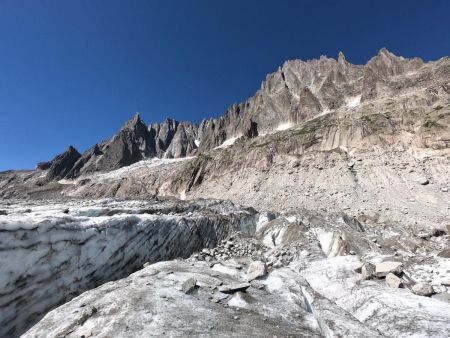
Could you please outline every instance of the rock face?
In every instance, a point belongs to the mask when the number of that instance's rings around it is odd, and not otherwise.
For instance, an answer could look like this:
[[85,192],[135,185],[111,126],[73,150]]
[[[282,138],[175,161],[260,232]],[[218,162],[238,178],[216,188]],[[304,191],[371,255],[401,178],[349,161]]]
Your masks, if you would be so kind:
[[[382,48],[365,66],[349,64],[341,52],[337,60],[323,56],[316,60],[303,61],[299,60],[287,61],[274,74],[269,74],[256,94],[245,102],[232,105],[221,117],[202,121],[199,125],[167,119],[163,123],[146,126],[137,115],[120,130],[111,140],[98,144],[86,152],[76,167],[66,178],[74,178],[86,173],[116,169],[136,162],[146,157],[175,158],[188,156],[216,148],[228,140],[242,137],[251,138],[281,130],[322,117],[318,123],[310,124],[299,133],[305,139],[294,145],[303,151],[308,148],[334,149],[339,147],[360,144],[367,136],[383,132],[398,133],[402,130],[417,133],[419,143],[435,148],[448,147],[448,123],[437,121],[435,116],[422,116],[420,129],[411,125],[419,119],[414,114],[428,114],[432,107],[443,109],[450,96],[449,75],[450,61],[447,57],[426,64],[420,58],[409,59],[397,56]],[[343,119],[328,118],[331,112],[342,112]],[[441,120],[449,117],[439,114]],[[311,136],[319,131],[320,135]],[[350,120],[348,115],[355,115]]]
[[[67,204],[49,201],[45,203],[22,204],[31,210],[24,215],[20,203],[13,208],[5,206],[9,214],[0,220],[2,235],[0,243],[0,259],[2,263],[0,279],[0,309],[1,313],[0,336],[16,336],[42,317],[45,312],[83,292],[108,281],[124,277],[139,268],[146,262],[153,262],[188,256],[204,247],[212,247],[234,230],[252,231],[255,221],[252,209],[241,209],[225,202],[203,201],[196,203],[169,201],[118,201],[100,202],[74,202]],[[70,211],[66,213],[67,205]]]
[[[81,156],[79,152],[74,148],[71,145],[67,150],[67,151],[55,157],[50,163],[49,170],[46,177],[50,180],[58,180],[64,178],[70,171],[73,167],[76,162]],[[49,163],[42,165],[41,163],[41,167],[48,167]]]
[[106,172],[124,167],[148,158],[159,157],[174,158],[185,157],[193,154],[196,150],[197,146],[195,142],[197,130],[197,126],[187,122],[180,123],[171,119],[167,119],[160,124],[155,124],[148,126],[143,122],[139,114],[137,112],[134,117],[123,126],[120,131],[109,140],[95,145],[84,153],[76,162],[70,170],[62,175],[68,179],[73,179],[85,174],[96,172]]

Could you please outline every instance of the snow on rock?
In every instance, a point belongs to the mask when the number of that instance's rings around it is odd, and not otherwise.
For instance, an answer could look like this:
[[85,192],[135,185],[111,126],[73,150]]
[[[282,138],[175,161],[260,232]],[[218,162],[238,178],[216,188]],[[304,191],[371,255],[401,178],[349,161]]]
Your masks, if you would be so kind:
[[235,136],[237,137],[233,137],[226,140],[220,145],[215,148],[215,149],[219,149],[226,148],[234,144],[235,142],[240,136]]
[[359,96],[352,97],[348,97],[346,100],[346,106],[350,108],[352,108],[356,107],[360,105],[361,98],[360,94]]
[[292,123],[288,122],[289,123],[284,123],[277,126],[276,131],[281,131],[289,129],[293,127],[294,125]]
[[140,268],[144,263],[189,256],[193,252],[202,248],[214,246],[231,231],[240,229],[241,223],[247,228],[251,222],[256,223],[256,215],[246,209],[239,209],[228,202],[206,201],[193,202],[169,201],[126,201],[107,199],[95,201],[51,202],[25,202],[12,205],[0,203],[0,209],[7,210],[7,216],[0,216],[0,291],[0,337],[16,336],[36,322],[45,312],[83,292],[111,280],[121,278]]
[[175,163],[189,160],[195,157],[184,157],[182,158],[175,158],[171,159],[165,158],[154,158],[143,160],[122,168],[105,173],[96,175],[100,179],[109,179],[118,177],[122,177],[129,173],[132,173],[133,171],[148,168],[152,168],[160,166],[167,164]]

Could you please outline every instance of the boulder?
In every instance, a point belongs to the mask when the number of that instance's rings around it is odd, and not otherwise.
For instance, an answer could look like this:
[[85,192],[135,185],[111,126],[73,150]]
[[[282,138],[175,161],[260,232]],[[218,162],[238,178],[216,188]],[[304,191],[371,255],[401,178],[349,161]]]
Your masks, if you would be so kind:
[[412,292],[416,294],[416,295],[425,296],[430,296],[434,294],[434,293],[433,289],[431,285],[426,283],[416,283],[412,288]]
[[386,283],[389,287],[396,288],[400,288],[402,284],[402,280],[394,274],[392,273],[388,273],[386,277]]
[[266,275],[267,272],[265,263],[261,261],[255,261],[250,264],[250,265],[247,272],[247,280],[250,281],[257,279]]
[[446,248],[448,249],[445,249],[439,252],[438,255],[440,257],[446,258],[450,258],[450,248]]
[[433,292],[437,294],[446,292],[447,290],[446,286],[442,285],[432,285]]
[[183,282],[182,287],[182,291],[187,294],[191,292],[195,289],[197,282],[196,278],[194,277],[192,277]]
[[429,180],[425,177],[421,177],[417,179],[416,178],[416,182],[420,184],[421,185],[427,185],[429,184]]
[[367,280],[373,278],[375,274],[375,267],[373,264],[369,263],[365,263],[361,268],[361,276],[363,280]]
[[389,273],[398,274],[402,272],[402,264],[401,262],[387,261],[376,264],[375,269],[375,276],[379,278],[386,277]]
[[251,284],[247,282],[244,282],[240,283],[234,283],[226,285],[219,287],[219,291],[223,293],[231,294],[240,291],[244,291],[251,286]]

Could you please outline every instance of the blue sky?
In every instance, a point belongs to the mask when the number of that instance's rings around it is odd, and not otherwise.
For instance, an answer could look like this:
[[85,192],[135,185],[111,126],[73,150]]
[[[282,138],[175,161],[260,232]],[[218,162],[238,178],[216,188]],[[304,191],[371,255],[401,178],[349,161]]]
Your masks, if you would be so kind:
[[203,0],[125,0],[121,1],[111,0],[0,0],[0,170],[31,168],[39,161],[50,159],[72,145],[82,152],[95,143],[112,136],[134,112],[139,111],[146,123],[162,121],[166,116],[198,122],[203,118],[221,115],[231,103],[243,101],[254,94],[267,74],[274,71],[287,59],[312,59],[324,54],[335,58],[341,49],[351,63],[364,63],[384,46],[396,54],[433,60],[450,54],[450,1],[375,1]]

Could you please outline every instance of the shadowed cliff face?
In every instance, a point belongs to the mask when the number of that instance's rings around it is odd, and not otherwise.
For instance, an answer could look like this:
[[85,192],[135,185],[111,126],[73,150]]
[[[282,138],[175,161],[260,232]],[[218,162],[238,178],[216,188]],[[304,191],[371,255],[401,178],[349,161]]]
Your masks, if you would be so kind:
[[[167,119],[163,123],[146,126],[138,114],[131,120],[114,136],[110,140],[98,144],[84,153],[77,161],[65,161],[56,175],[52,174],[47,177],[53,180],[64,178],[72,179],[87,173],[112,170],[135,163],[147,157],[172,158],[191,156],[214,148],[233,138],[253,138],[259,135],[270,133],[284,126],[297,125],[321,115],[366,104],[367,111],[359,114],[377,113],[376,109],[389,105],[393,114],[415,109],[414,114],[427,111],[437,100],[447,97],[450,91],[450,60],[445,58],[432,62],[425,63],[419,58],[409,59],[396,56],[384,48],[365,65],[354,65],[346,61],[345,57],[341,52],[337,60],[323,56],[316,60],[303,61],[299,60],[288,61],[274,73],[268,75],[255,95],[245,102],[233,105],[220,117],[202,121],[199,125]],[[357,126],[355,130],[348,130],[352,137],[358,140],[367,133],[366,126]],[[352,114],[340,117],[343,123],[353,125]],[[405,96],[409,96],[409,101],[394,102]],[[48,162],[39,164],[40,170],[48,166]],[[390,98],[394,103],[387,102]]]

